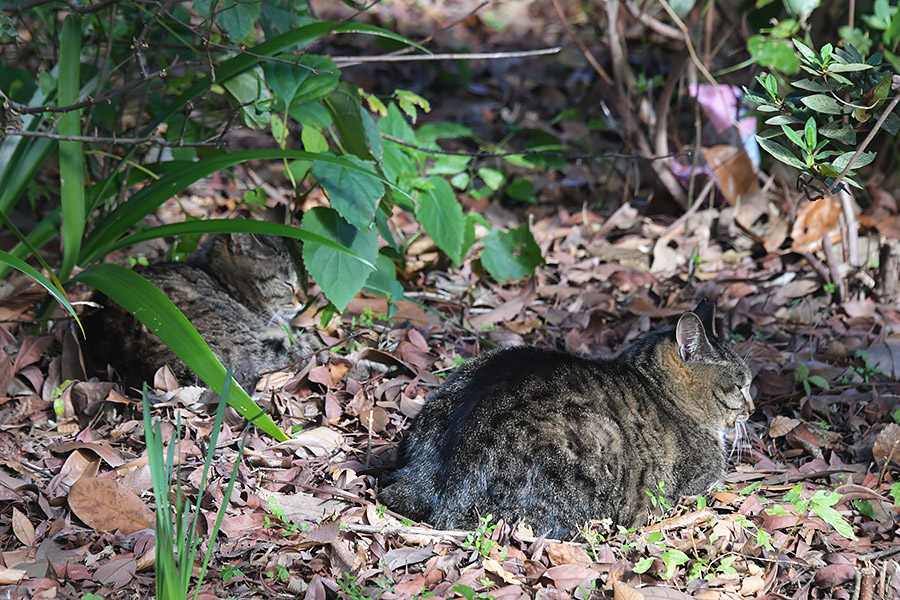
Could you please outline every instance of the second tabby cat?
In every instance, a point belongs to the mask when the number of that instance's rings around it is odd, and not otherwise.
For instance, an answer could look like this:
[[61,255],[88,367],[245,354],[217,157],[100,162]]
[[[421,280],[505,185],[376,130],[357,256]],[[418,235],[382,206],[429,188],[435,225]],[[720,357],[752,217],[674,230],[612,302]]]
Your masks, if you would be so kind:
[[[157,263],[137,270],[164,293],[185,315],[224,364],[234,364],[236,378],[244,387],[255,384],[258,372],[285,367],[300,357],[309,355],[321,345],[312,334],[289,334],[285,327],[302,306],[302,268],[300,264],[299,247],[295,240],[266,235],[235,233],[214,236],[186,263]],[[155,370],[166,363],[184,383],[196,379],[189,369],[154,335],[130,314],[114,303],[101,297],[100,301],[105,308],[91,315],[86,321],[88,336],[84,345],[94,364],[112,363],[127,381],[137,385],[152,376]]]
[[754,408],[749,392],[752,375],[747,365],[728,345],[717,340],[714,330],[714,305],[702,301],[695,311],[682,314],[675,329],[653,333],[609,358],[585,358],[550,350],[522,347],[490,352],[466,364],[429,398],[401,442],[399,464],[391,484],[381,490],[380,499],[394,511],[441,528],[474,528],[488,513],[509,523],[522,519],[537,533],[558,537],[572,534],[590,519],[608,518],[624,526],[642,525],[652,504],[647,493],[663,489],[665,498],[672,505],[683,496],[704,493],[725,475],[724,433],[746,419]]

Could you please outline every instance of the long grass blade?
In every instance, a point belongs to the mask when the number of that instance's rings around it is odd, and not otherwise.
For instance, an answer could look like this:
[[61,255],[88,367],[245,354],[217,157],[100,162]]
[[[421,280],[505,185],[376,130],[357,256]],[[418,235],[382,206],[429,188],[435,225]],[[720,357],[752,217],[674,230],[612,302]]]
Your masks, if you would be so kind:
[[[208,386],[218,394],[222,394],[226,370],[207,344],[189,321],[171,301],[151,283],[138,273],[115,264],[98,264],[88,267],[71,280],[79,281],[101,292],[127,310],[156,335]],[[275,439],[281,441],[289,439],[253,401],[241,387],[235,384],[230,404],[242,415]]]
[[375,265],[344,246],[320,235],[283,224],[242,219],[211,219],[199,221],[189,221],[156,227],[124,237],[110,247],[108,251],[113,251],[145,241],[163,237],[205,233],[248,233],[267,234],[294,238],[306,242],[310,242],[323,245],[350,255],[369,267],[376,269]]
[[50,293],[73,317],[81,330],[83,335],[84,331],[80,321],[72,306],[69,302],[66,295],[52,282],[36,269],[30,265],[4,251],[0,251],[0,262],[5,263],[11,267],[24,273],[33,279]]
[[[62,232],[63,254],[59,277],[64,280],[68,277],[76,263],[79,255],[85,226],[85,203],[84,188],[85,184],[82,145],[79,141],[59,141],[59,152],[60,190],[62,209]],[[61,36],[58,87],[58,101],[61,106],[67,106],[77,101],[80,87],[81,27],[81,16],[71,13],[64,22]],[[58,130],[61,135],[76,136],[81,134],[81,110],[66,112],[58,120]]]

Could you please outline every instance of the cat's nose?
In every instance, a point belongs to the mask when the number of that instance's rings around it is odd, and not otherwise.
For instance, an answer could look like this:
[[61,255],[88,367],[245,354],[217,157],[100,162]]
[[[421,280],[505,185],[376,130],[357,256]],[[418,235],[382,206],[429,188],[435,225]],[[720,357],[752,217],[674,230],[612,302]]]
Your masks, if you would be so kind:
[[746,402],[748,413],[748,415],[755,410],[755,405],[751,395],[749,386],[740,389]]

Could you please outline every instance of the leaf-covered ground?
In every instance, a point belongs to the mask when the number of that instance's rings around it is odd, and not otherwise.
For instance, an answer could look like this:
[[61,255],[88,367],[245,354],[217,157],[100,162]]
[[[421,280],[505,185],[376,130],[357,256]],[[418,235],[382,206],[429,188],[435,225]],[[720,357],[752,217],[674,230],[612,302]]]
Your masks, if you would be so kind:
[[[389,320],[384,299],[358,297],[342,317],[323,328],[313,310],[299,317],[296,326],[316,330],[329,350],[300,372],[273,373],[257,393],[292,441],[280,444],[251,431],[221,534],[209,544],[215,556],[201,594],[205,598],[341,597],[592,598],[887,598],[900,596],[898,509],[900,498],[900,312],[879,271],[879,250],[899,237],[895,174],[879,173],[868,182],[872,203],[860,215],[858,267],[848,265],[841,246],[837,200],[808,201],[788,183],[760,173],[761,182],[737,201],[731,187],[756,176],[743,164],[706,169],[695,185],[708,196],[685,212],[660,196],[641,160],[572,160],[558,168],[509,170],[532,182],[536,204],[462,196],[463,204],[504,229],[528,221],[547,263],[531,278],[502,285],[485,276],[476,247],[459,266],[451,266],[426,237],[410,244],[404,273],[407,298]],[[538,344],[589,354],[606,354],[662,326],[703,298],[716,301],[725,333],[753,367],[756,408],[746,429],[734,434],[731,467],[721,489],[671,508],[666,519],[634,532],[595,522],[573,540],[548,540],[512,523],[487,523],[476,532],[437,531],[378,506],[374,493],[395,459],[396,444],[427,396],[455,366],[491,345]],[[104,598],[149,597],[153,592],[152,496],[138,393],[99,373],[83,374],[76,338],[66,321],[55,321],[47,333],[34,334],[38,290],[25,279],[6,282],[0,302],[0,410],[1,592],[5,597],[82,598],[89,592]],[[401,87],[401,78],[435,103],[430,120],[461,120],[492,141],[511,131],[543,131],[586,153],[615,147],[615,124],[592,139],[587,123],[605,101],[581,53],[559,28],[550,9],[514,12],[506,25],[475,17],[450,31],[469,48],[517,48],[524,18],[536,30],[534,41],[565,44],[560,58],[477,64],[465,91],[421,66],[380,65],[358,71],[358,81]],[[184,426],[179,458],[183,488],[195,499],[213,413],[196,387],[183,387],[162,371],[154,383],[155,412],[170,432],[178,416]],[[162,222],[232,211],[255,180],[278,192],[278,174],[259,164],[230,179],[215,176],[159,213]],[[221,433],[211,484],[202,499],[204,533],[213,525],[236,455],[243,424],[230,414]],[[421,20],[421,6],[392,2],[378,18]],[[413,235],[416,225],[398,213],[394,224],[402,235]],[[152,259],[167,249],[161,241],[138,249]],[[553,118],[576,106],[579,118]],[[444,26],[455,20],[442,12],[433,18]],[[715,163],[713,144],[704,147],[705,160]],[[313,192],[306,208],[325,201]],[[485,159],[485,166],[500,167],[500,159]],[[822,237],[835,246],[822,253]]]

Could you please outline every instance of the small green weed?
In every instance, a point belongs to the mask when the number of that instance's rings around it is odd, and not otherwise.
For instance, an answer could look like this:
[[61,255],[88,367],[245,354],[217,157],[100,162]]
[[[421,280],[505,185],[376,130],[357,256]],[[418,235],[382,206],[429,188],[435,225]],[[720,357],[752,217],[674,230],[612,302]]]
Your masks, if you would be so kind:
[[801,384],[807,396],[811,395],[812,391],[811,385],[814,385],[823,390],[829,390],[830,386],[827,380],[818,375],[811,375],[808,366],[803,362],[799,362],[794,373],[795,382]]
[[244,576],[243,572],[237,567],[232,565],[225,565],[222,570],[220,574],[223,582],[227,583],[236,578]]
[[[493,515],[490,514],[480,518],[480,523],[476,530],[468,534],[463,546],[474,550],[480,555],[485,558],[489,557],[492,550],[501,544],[489,538],[498,525],[494,524],[489,524],[493,519]],[[505,557],[506,551],[504,547],[501,553],[501,558]]]
[[456,593],[468,600],[493,600],[494,597],[486,592],[477,592],[472,588],[468,586],[460,584],[452,588],[451,591]]

